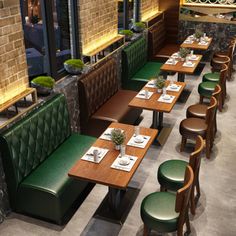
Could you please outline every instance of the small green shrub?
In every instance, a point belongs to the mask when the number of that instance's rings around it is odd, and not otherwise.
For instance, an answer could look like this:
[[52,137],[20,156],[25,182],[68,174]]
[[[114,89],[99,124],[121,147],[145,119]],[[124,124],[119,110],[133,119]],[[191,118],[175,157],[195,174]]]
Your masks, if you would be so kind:
[[54,87],[55,81],[52,77],[48,76],[39,76],[35,78],[31,81],[35,84],[39,85],[43,87],[50,88],[50,89]]
[[133,36],[133,32],[130,30],[122,30],[119,32],[122,36],[123,35],[131,37]]
[[114,144],[119,145],[123,144],[125,139],[125,133],[120,129],[113,129],[111,132],[111,139]]
[[156,86],[158,89],[162,89],[165,85],[165,81],[166,82],[163,76],[158,76],[156,80]]
[[195,38],[200,39],[204,34],[201,30],[197,29],[196,28],[195,35],[194,33]]
[[142,29],[145,29],[146,27],[145,23],[141,22],[135,22],[134,25],[135,26]]
[[75,68],[82,69],[83,69],[84,65],[85,64],[81,61],[83,60],[77,59],[69,59],[67,60],[63,63],[71,66]]
[[180,57],[182,58],[186,58],[189,53],[190,55],[190,49],[186,48],[180,48],[179,53]]

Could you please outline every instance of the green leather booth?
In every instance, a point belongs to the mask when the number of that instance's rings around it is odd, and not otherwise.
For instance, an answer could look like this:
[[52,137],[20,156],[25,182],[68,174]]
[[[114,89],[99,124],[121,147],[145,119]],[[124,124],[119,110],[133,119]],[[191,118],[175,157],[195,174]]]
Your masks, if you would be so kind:
[[148,56],[147,47],[147,40],[143,37],[142,37],[133,42],[124,48],[122,52],[122,88],[131,90],[138,91],[146,84],[149,79],[159,75],[160,71],[160,67],[162,66],[162,63],[151,61],[147,61],[147,54]]
[[67,104],[64,95],[58,94],[30,113],[3,133],[0,138],[0,148],[6,179],[11,208],[16,212],[23,213],[52,221],[61,224],[67,212],[83,191],[88,186],[88,182],[79,181],[68,177],[68,172],[74,164],[91,145],[95,142],[95,138],[71,132]]

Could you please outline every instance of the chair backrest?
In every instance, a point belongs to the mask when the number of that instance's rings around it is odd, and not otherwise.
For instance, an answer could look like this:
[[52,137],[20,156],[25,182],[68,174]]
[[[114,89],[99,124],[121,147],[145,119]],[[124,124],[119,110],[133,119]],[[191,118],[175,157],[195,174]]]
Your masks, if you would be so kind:
[[194,183],[197,180],[199,172],[201,161],[201,154],[204,147],[204,141],[202,137],[198,135],[196,138],[195,150],[190,155],[189,161],[189,165],[190,165],[193,171],[194,175]]
[[137,40],[123,49],[122,54],[122,78],[124,82],[125,83],[127,79],[129,79],[133,77],[133,75],[145,65],[147,61],[147,42],[146,38],[142,37]]
[[117,92],[119,87],[117,71],[117,64],[115,60],[111,58],[110,60],[105,61],[96,68],[87,74],[86,74],[78,81],[79,97],[79,101],[81,113],[80,112],[81,128],[82,128],[86,125],[89,119],[108,99]]
[[166,30],[165,23],[164,19],[162,19],[149,29],[148,34],[148,38],[149,56],[151,56],[151,57],[157,54],[158,51],[162,48],[165,43],[166,39]]
[[210,104],[207,109],[206,116],[206,123],[208,126],[208,131],[210,128],[213,123],[214,118],[217,107],[217,103],[218,105],[216,98],[212,96],[210,102]]
[[226,64],[222,64],[220,72],[220,79],[219,83],[222,88],[226,85],[225,84],[228,73],[229,66]]
[[45,102],[38,108],[31,112],[25,117],[17,122],[10,128],[3,133],[0,138],[0,150],[6,177],[11,204],[15,203],[16,192],[20,182],[42,163],[55,149],[69,137],[71,132],[70,125],[69,115],[67,107],[67,103],[63,94],[59,94]]
[[226,64],[228,67],[230,63],[230,58],[228,56],[224,56],[223,58],[224,60],[223,62],[219,61],[217,57],[213,57],[211,61],[212,70],[213,72],[216,71],[221,72],[222,68],[222,65]]
[[218,83],[215,87],[215,89],[213,93],[212,92],[212,96],[216,98],[218,104],[220,96],[222,90],[220,85]]
[[186,214],[188,210],[189,206],[189,202],[192,186],[194,178],[194,174],[192,169],[188,164],[186,168],[185,175],[184,184],[182,188],[177,191],[176,198],[175,211],[179,213],[180,213],[178,224],[178,227],[182,227],[184,223],[186,218]]

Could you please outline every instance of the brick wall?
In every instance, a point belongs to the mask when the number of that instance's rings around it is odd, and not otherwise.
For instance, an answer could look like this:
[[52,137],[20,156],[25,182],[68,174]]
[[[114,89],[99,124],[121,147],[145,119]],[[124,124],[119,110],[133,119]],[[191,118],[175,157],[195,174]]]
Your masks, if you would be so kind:
[[19,0],[0,0],[0,104],[10,99],[24,90],[28,85],[28,76],[23,37],[23,33],[21,21],[20,10],[19,6],[20,2]]
[[85,53],[89,50],[97,48],[100,45],[108,41],[112,38],[116,36],[118,31],[117,29],[118,21],[118,11],[117,7],[118,7],[117,1],[111,0],[80,0],[78,3],[79,13],[80,37],[82,49],[82,52]]
[[159,6],[159,1],[157,0],[142,0],[141,3],[141,18],[143,21],[152,16],[153,15],[154,15],[158,12]]

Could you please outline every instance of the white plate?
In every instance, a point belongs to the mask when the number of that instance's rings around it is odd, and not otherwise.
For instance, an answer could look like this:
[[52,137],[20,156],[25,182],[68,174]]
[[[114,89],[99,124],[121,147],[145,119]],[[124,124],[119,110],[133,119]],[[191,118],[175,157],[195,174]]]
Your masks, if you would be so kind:
[[171,98],[171,96],[169,95],[164,95],[163,98],[165,100],[170,100]]
[[177,89],[179,87],[175,84],[174,84],[169,87],[172,89]]
[[192,66],[192,62],[186,62],[187,67],[188,66]]
[[119,164],[124,166],[129,165],[130,161],[131,160],[127,157],[121,157],[123,158],[119,158],[118,161]]
[[144,142],[144,138],[143,137],[139,135],[140,136],[136,136],[134,139],[134,142],[137,143],[143,143]]
[[197,56],[196,55],[192,55],[191,57],[190,55],[190,59],[194,59],[193,60],[197,58]]

